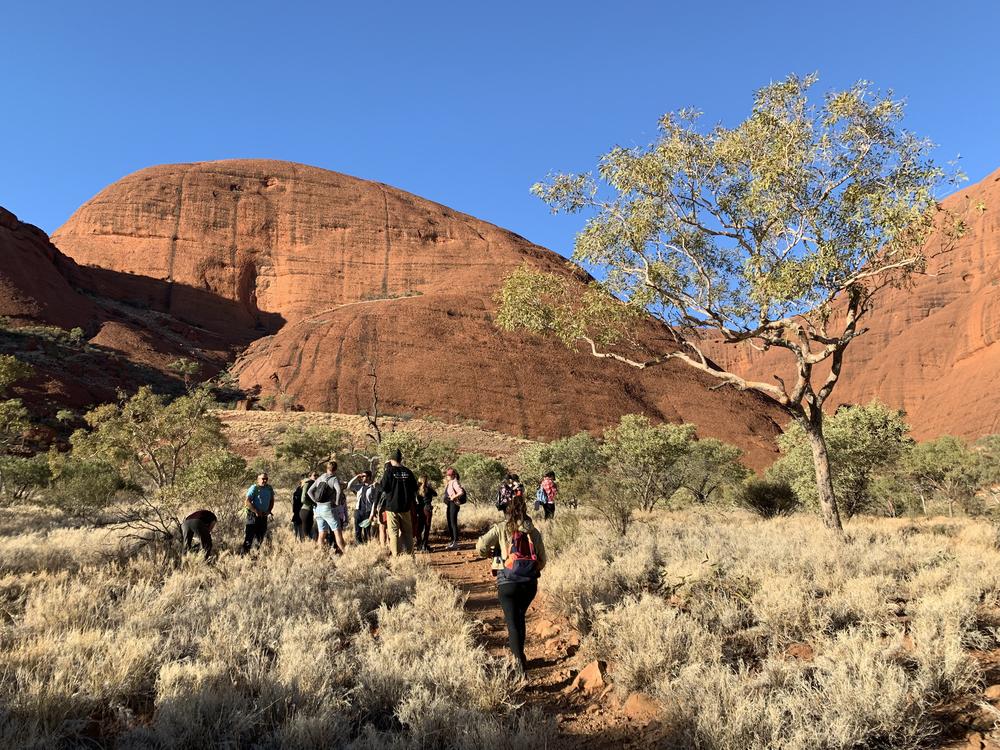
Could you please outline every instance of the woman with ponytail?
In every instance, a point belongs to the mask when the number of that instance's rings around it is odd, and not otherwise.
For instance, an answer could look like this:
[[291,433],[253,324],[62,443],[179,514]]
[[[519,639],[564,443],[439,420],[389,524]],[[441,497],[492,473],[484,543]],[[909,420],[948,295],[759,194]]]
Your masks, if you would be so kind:
[[526,632],[525,621],[526,613],[537,592],[537,582],[546,560],[542,535],[534,526],[528,514],[523,492],[514,494],[508,501],[504,508],[505,519],[492,527],[477,541],[477,553],[483,557],[494,557],[494,572],[497,578],[499,600],[507,624],[509,645],[519,673],[523,676],[528,668],[524,649]]

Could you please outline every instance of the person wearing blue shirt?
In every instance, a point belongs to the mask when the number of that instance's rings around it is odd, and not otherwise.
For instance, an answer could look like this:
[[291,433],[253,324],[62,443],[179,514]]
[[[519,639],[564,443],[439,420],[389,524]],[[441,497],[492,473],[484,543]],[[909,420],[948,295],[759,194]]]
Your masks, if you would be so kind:
[[248,489],[245,500],[246,516],[246,527],[245,540],[243,544],[243,553],[249,552],[255,539],[259,547],[265,537],[267,530],[267,520],[273,508],[274,498],[274,490],[268,483],[268,476],[265,472],[257,476],[257,482]]

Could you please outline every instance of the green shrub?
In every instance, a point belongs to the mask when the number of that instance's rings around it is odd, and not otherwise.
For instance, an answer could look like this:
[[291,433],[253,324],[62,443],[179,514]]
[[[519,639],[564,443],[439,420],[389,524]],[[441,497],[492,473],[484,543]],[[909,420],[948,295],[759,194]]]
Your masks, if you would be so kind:
[[771,518],[790,515],[800,506],[800,502],[791,486],[786,482],[753,478],[744,483],[737,493],[736,503],[742,507],[764,518]]

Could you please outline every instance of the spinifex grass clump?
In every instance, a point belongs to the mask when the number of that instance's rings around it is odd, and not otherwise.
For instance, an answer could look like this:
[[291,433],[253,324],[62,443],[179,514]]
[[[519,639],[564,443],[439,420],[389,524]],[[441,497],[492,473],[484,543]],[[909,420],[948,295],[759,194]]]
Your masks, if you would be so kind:
[[[901,520],[854,520],[844,545],[827,544],[819,519],[800,517],[763,521],[741,513],[713,517],[706,514],[674,513],[645,518],[625,541],[595,519],[579,524],[579,538],[563,547],[544,574],[546,600],[584,629],[581,659],[606,659],[620,694],[643,690],[661,703],[672,746],[723,750],[880,747],[917,748],[941,731],[936,707],[970,698],[980,685],[980,672],[969,650],[996,647],[995,624],[1000,600],[1000,559],[989,524],[967,520],[919,524]],[[581,568],[596,574],[580,577]]]
[[64,530],[31,536],[32,548],[51,552],[34,555],[10,536],[0,543],[0,595],[5,613],[0,654],[0,744],[11,747],[47,748],[93,742],[124,747],[314,747],[324,744],[361,747],[427,747],[542,746],[550,726],[543,721],[524,723],[515,708],[514,685],[505,662],[488,656],[474,641],[457,593],[425,567],[408,559],[391,562],[379,545],[354,548],[336,561],[315,546],[298,544],[285,529],[273,534],[273,545],[246,559],[224,553],[213,565],[192,554],[175,567],[148,547],[133,557],[102,558],[112,540],[93,530]]

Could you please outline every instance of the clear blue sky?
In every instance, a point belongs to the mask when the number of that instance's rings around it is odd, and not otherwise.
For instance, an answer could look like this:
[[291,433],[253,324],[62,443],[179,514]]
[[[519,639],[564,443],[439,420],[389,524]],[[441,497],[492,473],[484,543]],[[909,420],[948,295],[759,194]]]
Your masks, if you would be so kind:
[[51,233],[87,198],[125,174],[153,164],[241,157],[265,157],[297,161],[389,183],[516,231],[539,244],[567,253],[580,219],[553,216],[527,190],[551,170],[587,170],[612,144],[637,145],[652,140],[658,115],[683,106],[697,106],[711,120],[734,122],[747,113],[753,89],[789,73],[819,72],[824,90],[865,78],[908,98],[910,128],[940,144],[941,161],[961,154],[963,168],[974,181],[1000,167],[1000,1],[974,0],[959,4],[902,0],[653,2],[315,2],[48,2],[7,2],[0,18],[0,204]]

